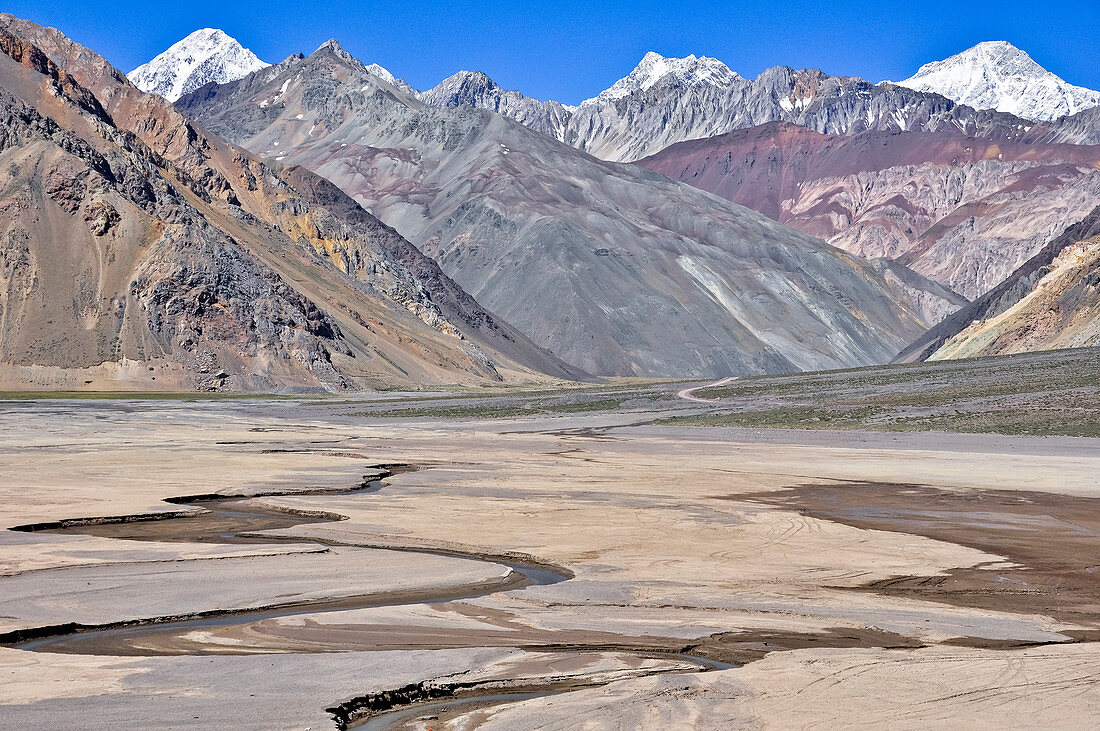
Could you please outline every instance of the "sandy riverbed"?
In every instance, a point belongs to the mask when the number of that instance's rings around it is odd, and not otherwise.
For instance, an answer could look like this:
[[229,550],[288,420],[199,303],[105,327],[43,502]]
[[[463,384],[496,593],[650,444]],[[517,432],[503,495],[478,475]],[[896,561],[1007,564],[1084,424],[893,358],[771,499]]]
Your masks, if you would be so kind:
[[[1090,638],[1097,629],[1088,566],[1064,561],[1034,527],[1047,521],[1080,528],[1075,539],[1092,548],[1095,523],[1081,520],[1100,495],[1100,443],[1084,440],[968,435],[763,432],[654,427],[591,428],[639,421],[614,413],[491,421],[380,420],[352,417],[337,406],[301,406],[293,402],[89,402],[26,403],[0,411],[0,522],[6,527],[65,519],[198,509],[161,501],[195,493],[288,493],[255,500],[266,508],[342,515],[346,520],[279,527],[283,543],[255,545],[122,540],[106,535],[0,532],[0,622],[6,631],[66,622],[100,622],[362,594],[451,587],[500,578],[507,569],[491,557],[528,557],[568,568],[573,579],[457,600],[296,613],[173,635],[187,653],[226,648],[231,654],[120,657],[0,650],[0,725],[66,725],[91,716],[106,725],[332,727],[329,707],[352,698],[412,684],[474,678],[499,683],[599,683],[594,687],[452,713],[446,725],[530,726],[535,718],[567,728],[582,718],[593,725],[800,726],[812,723],[910,725],[951,722],[1078,725],[1100,713],[1100,652]],[[1024,552],[967,527],[959,515],[984,512],[1009,526],[1027,527]],[[382,463],[417,463],[421,470],[393,476],[375,493],[293,495],[294,490],[351,490]],[[1027,562],[1047,567],[1033,594],[990,594],[977,581],[1027,577]],[[690,649],[704,656],[749,664],[698,673],[668,653]],[[923,504],[963,490],[971,502],[939,504],[954,516],[949,525],[917,514]],[[386,551],[384,547],[451,551],[468,557]]]

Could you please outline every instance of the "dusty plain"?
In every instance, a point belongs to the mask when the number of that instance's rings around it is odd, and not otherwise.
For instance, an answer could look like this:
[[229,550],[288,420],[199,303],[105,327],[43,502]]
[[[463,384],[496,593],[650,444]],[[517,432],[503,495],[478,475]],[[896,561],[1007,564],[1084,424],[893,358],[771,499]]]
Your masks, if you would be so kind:
[[[1100,439],[1068,435],[1089,432],[1097,383],[1095,353],[1075,350],[1044,359],[975,361],[947,372],[934,365],[727,383],[676,397],[689,384],[624,382],[575,388],[264,399],[3,397],[0,419],[0,727],[314,728],[636,728],[1025,726],[1094,728],[1100,703]],[[798,412],[801,397],[817,409],[813,424],[769,423]],[[970,411],[984,416],[972,434],[944,431]],[[1006,394],[996,369],[1015,372],[1025,387]],[[1017,406],[1010,424],[996,418],[1006,399]],[[833,430],[829,413],[861,422]],[[1045,436],[1019,434],[1021,422]]]

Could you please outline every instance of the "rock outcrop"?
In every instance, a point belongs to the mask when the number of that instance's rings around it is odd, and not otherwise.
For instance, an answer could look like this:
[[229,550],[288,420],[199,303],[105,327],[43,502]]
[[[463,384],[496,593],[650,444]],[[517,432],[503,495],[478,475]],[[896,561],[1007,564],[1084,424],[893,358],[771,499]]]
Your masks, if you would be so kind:
[[895,360],[902,362],[996,355],[1062,348],[1100,345],[1100,206],[1081,221],[1071,226],[986,295],[950,316],[902,351]]

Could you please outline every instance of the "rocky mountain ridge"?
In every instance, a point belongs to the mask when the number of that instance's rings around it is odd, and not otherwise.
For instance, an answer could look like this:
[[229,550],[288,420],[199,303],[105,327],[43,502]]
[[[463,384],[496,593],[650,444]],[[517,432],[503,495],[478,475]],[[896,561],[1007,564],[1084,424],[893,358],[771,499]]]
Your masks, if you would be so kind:
[[824,134],[853,135],[868,131],[916,131],[955,132],[1009,142],[1035,137],[1047,129],[1003,112],[976,110],[936,94],[912,90],[892,83],[872,84],[859,78],[830,76],[817,69],[768,68],[753,80],[733,75],[722,85],[693,83],[681,75],[669,73],[644,88],[624,90],[623,95],[607,99],[595,98],[573,109],[553,102],[543,102],[500,88],[483,74],[463,77],[464,83],[456,86],[454,77],[419,96],[423,101],[440,107],[471,106],[498,111],[540,132],[606,160],[631,162],[655,153],[679,141],[707,138],[773,121],[793,123]]

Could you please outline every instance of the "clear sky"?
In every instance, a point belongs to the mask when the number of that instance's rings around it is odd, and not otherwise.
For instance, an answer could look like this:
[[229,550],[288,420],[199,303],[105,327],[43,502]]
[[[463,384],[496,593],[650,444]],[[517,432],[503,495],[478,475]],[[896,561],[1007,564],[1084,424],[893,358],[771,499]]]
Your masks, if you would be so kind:
[[512,2],[464,0],[379,0],[360,2],[295,0],[158,2],[154,0],[14,0],[4,10],[59,29],[128,72],[198,27],[220,27],[266,61],[276,62],[297,51],[308,53],[332,36],[364,63],[379,63],[417,88],[427,88],[459,69],[482,70],[501,85],[535,97],[573,103],[596,94],[630,71],[649,49],[667,56],[705,55],[716,57],[744,76],[752,76],[773,65],[818,67],[831,74],[857,75],[873,81],[906,79],[924,62],[941,59],[983,40],[1008,40],[1030,53],[1040,64],[1074,84],[1100,90],[1100,0],[919,0],[915,3],[884,0],[813,2],[802,0],[689,1],[607,0],[592,2]]

